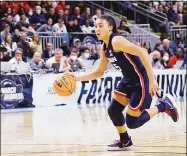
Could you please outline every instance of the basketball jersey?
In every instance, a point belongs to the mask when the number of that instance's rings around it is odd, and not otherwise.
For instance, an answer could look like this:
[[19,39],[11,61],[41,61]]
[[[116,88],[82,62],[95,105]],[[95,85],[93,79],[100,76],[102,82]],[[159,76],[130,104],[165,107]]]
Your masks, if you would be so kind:
[[114,51],[112,45],[111,41],[114,36],[122,36],[116,33],[112,33],[109,39],[108,47],[107,48],[105,43],[104,46],[104,53],[105,55],[108,59],[111,64],[119,71],[123,73],[124,78],[128,79],[133,82],[139,82],[140,78],[141,80],[142,75],[145,75],[146,73],[146,72],[145,68],[140,59],[138,56],[132,55],[128,53],[122,52],[124,51],[116,52]]

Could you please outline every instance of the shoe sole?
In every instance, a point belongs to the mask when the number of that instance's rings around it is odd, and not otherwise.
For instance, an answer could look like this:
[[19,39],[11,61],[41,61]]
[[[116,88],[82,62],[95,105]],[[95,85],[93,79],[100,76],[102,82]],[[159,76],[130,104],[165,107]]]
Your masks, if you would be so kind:
[[122,148],[116,147],[107,147],[107,150],[110,151],[129,151],[133,149],[133,145],[131,146]]
[[[171,118],[172,118],[174,122],[176,122],[180,119],[179,118],[178,110],[176,106],[175,100],[172,95],[168,94],[167,93],[165,97],[167,97],[172,103],[174,107],[174,112],[172,110],[171,113]],[[175,121],[172,117],[173,115],[174,117],[174,113],[175,111],[175,113],[177,117],[177,118]]]

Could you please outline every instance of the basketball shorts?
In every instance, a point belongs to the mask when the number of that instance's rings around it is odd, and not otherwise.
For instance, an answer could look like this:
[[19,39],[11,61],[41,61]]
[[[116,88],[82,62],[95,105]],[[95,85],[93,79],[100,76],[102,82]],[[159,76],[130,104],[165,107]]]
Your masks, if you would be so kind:
[[118,85],[114,92],[123,96],[124,96],[129,99],[129,103],[128,107],[132,110],[135,111],[139,109],[142,111],[145,109],[149,109],[152,101],[152,97],[149,92],[149,80],[146,74],[145,76],[141,76],[141,79],[137,81],[137,83],[131,81],[131,80],[124,78],[121,81]]

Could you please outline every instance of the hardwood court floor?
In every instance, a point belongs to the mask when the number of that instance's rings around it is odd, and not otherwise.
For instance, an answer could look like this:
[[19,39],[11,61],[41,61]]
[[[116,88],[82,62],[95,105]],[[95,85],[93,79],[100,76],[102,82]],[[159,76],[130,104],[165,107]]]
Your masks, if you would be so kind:
[[106,107],[77,108],[70,106],[65,106],[42,108],[36,108],[30,111],[6,113],[1,113],[1,155],[4,156],[126,156],[179,156],[186,155],[186,103],[178,103],[180,115],[180,119],[178,123],[174,123],[169,117],[164,114],[160,114],[140,128],[135,130],[129,130],[129,133],[132,137],[134,144],[134,151],[108,152],[105,148],[107,144],[111,143],[112,140],[118,138],[117,133],[110,120],[107,114]]

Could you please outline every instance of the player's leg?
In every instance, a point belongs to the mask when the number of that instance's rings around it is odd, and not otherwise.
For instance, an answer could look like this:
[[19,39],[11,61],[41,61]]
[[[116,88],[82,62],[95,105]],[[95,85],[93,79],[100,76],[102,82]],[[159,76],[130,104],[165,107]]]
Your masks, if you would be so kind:
[[129,106],[126,117],[126,123],[128,127],[132,129],[137,128],[141,126],[148,121],[157,114],[161,112],[165,112],[176,122],[178,119],[178,115],[177,110],[172,101],[173,101],[171,96],[168,95],[163,98],[163,99],[158,101],[157,105],[151,108],[150,107],[152,100],[152,98],[150,94],[149,95],[149,90],[148,81],[144,81],[143,85],[140,86],[134,89],[131,96],[131,99],[128,106]]
[[113,99],[108,109],[108,112],[109,116],[117,130],[119,134],[120,138],[120,140],[119,141],[115,140],[113,144],[109,145],[108,145],[107,149],[110,151],[126,150],[128,148],[132,147],[132,142],[130,137],[127,132],[125,124],[125,119],[123,113],[122,113],[125,108],[128,104],[129,102],[129,98],[128,98],[122,93],[118,92],[114,92]]

